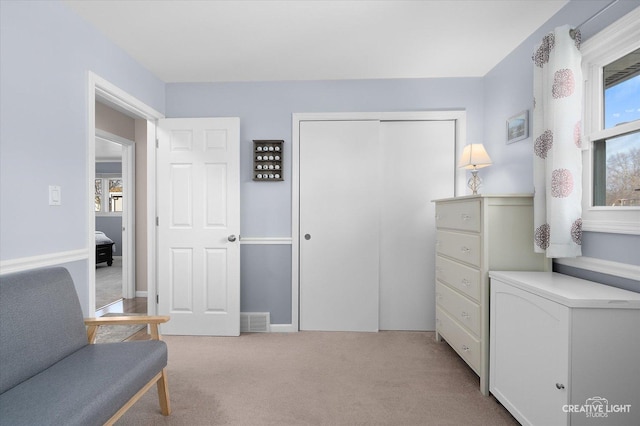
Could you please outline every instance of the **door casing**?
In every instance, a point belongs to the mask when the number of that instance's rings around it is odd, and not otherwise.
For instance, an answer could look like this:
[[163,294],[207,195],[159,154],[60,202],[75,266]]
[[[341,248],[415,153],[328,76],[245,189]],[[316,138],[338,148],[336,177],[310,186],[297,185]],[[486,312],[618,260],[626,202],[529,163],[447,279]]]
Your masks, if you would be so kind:
[[[292,323],[288,331],[298,331],[300,308],[299,298],[300,286],[300,163],[300,122],[305,121],[376,120],[385,121],[455,120],[455,133],[456,143],[455,158],[458,158],[466,142],[466,110],[452,110],[450,111],[397,112],[363,112],[341,113],[293,113],[292,118],[292,226],[291,232],[292,242],[292,281],[291,285],[292,315]],[[466,174],[464,169],[457,169],[455,175],[454,195],[464,194],[465,189],[465,182]]]
[[122,296],[125,298],[132,298],[136,296],[135,291],[135,270],[136,266],[135,253],[135,142],[96,128],[96,138],[121,145],[122,149],[122,156],[121,160],[122,168],[123,192],[122,235]]
[[[88,256],[88,265],[95,265],[95,215],[93,202],[95,189],[93,179],[95,175],[95,103],[97,99],[118,110],[131,116],[147,120],[147,192],[146,196],[147,212],[147,236],[148,258],[147,267],[148,289],[147,312],[151,315],[156,313],[155,295],[156,291],[156,236],[155,232],[156,202],[156,121],[164,117],[164,115],[93,72],[88,71],[87,107],[88,111],[86,172],[87,180],[87,209],[86,213],[87,229],[87,237],[86,248]],[[88,300],[81,301],[82,305],[88,307],[87,315],[92,315],[91,310],[95,311],[95,268],[88,266]]]

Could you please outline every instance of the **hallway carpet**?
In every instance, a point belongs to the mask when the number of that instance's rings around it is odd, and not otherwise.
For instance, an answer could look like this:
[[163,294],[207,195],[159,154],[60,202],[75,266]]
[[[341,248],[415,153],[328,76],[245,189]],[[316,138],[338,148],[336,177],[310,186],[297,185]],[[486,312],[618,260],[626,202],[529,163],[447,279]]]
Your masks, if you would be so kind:
[[479,390],[479,379],[446,343],[436,343],[432,332],[392,332],[364,333],[301,332],[288,334],[244,334],[239,337],[210,337],[164,336],[169,348],[168,380],[173,414],[165,418],[159,412],[156,389],[152,389],[119,420],[118,425],[418,425],[518,425],[512,416],[492,397],[484,397]]
[[96,264],[96,310],[97,310],[115,301],[122,299],[122,256],[114,256],[112,266],[109,266],[105,263]]

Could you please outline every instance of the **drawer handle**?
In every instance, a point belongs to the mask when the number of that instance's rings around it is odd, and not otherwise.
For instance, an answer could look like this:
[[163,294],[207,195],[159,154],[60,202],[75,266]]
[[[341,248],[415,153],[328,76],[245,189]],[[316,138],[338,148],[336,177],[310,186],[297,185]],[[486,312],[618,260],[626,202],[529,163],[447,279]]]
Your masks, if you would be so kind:
[[471,250],[471,249],[465,246],[461,247],[461,252],[465,254],[469,254]]
[[465,287],[470,287],[471,282],[468,279],[464,278],[461,281],[462,285]]
[[463,213],[461,214],[461,218],[463,221],[467,221],[471,219],[471,216],[469,214]]
[[463,344],[462,349],[465,352],[470,352],[470,348],[468,346],[464,345]]
[[556,383],[556,388],[560,390],[565,389],[565,386],[564,385],[560,383]]
[[462,318],[466,320],[470,320],[470,315],[467,313],[463,311],[461,314]]

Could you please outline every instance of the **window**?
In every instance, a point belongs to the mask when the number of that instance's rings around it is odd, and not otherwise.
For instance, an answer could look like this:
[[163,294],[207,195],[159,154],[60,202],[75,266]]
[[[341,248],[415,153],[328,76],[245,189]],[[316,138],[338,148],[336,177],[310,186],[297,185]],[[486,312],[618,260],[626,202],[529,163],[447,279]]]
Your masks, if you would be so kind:
[[122,212],[122,181],[121,177],[116,179],[108,179],[109,195],[109,212]]
[[583,44],[583,73],[585,80],[585,89],[583,155],[583,230],[589,231],[640,234],[640,9],[636,9]]
[[121,213],[123,210],[123,182],[121,177],[103,177],[100,176],[95,178],[95,195],[94,204],[96,213]]
[[95,182],[95,196],[94,200],[95,212],[101,212],[103,208],[102,206],[103,192],[102,188],[103,186],[103,180],[96,177]]

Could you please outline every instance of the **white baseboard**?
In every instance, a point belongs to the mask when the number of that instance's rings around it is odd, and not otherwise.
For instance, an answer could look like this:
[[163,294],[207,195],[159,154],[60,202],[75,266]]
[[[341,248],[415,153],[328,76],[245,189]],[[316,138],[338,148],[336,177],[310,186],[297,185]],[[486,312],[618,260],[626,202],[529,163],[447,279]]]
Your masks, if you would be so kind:
[[135,297],[146,298],[148,297],[148,292],[146,291],[136,291],[135,296]]
[[634,280],[640,280],[640,266],[633,265],[617,262],[587,257],[577,257],[575,258],[560,258],[554,259],[554,262],[563,265],[576,268],[619,277]]
[[298,330],[294,328],[292,324],[271,324],[270,327],[270,332],[273,333],[286,333],[297,332]]
[[89,257],[89,251],[86,249],[77,249],[79,250],[74,250],[27,257],[0,261],[0,274],[4,274],[23,271],[73,262],[81,260],[87,260]]

